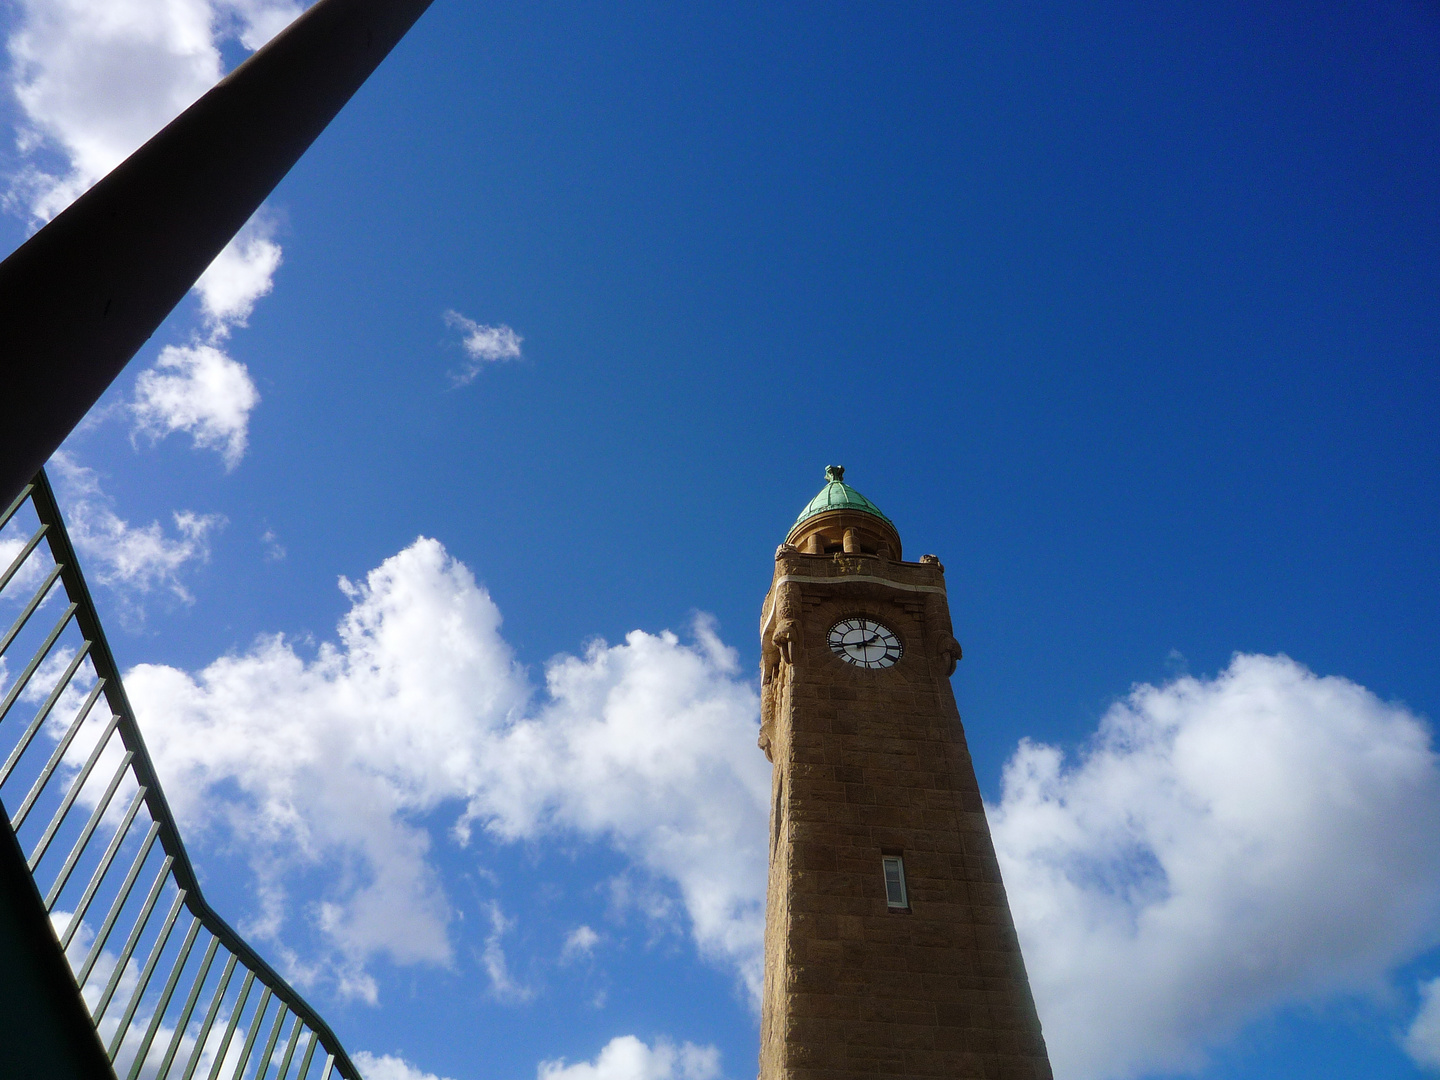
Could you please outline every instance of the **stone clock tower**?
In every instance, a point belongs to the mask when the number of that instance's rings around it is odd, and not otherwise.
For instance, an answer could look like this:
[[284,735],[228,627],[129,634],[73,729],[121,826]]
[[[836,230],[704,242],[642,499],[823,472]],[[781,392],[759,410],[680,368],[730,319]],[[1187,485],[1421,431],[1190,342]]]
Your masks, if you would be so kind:
[[843,467],[831,466],[825,487],[805,508],[776,554],[774,579],[762,610],[762,748],[774,766],[759,1080],[946,1077],[986,1080],[1050,1080],[1051,1070],[950,682],[962,651],[952,633],[943,567],[934,555],[903,562],[899,533],[879,509],[843,481]]

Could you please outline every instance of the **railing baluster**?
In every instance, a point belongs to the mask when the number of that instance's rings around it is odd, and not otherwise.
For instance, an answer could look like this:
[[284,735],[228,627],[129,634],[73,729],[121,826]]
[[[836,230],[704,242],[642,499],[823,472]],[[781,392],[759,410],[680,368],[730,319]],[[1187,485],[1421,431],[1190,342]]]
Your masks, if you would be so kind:
[[230,1080],[239,1080],[246,1067],[256,1039],[258,1035],[273,992],[269,986],[264,987],[257,1010],[249,1026],[244,1044],[236,1067]]
[[[275,1080],[285,1080],[294,1054],[303,1025],[302,1017],[297,1013],[294,1017],[290,1035],[287,1041],[285,1052]],[[257,1079],[263,1080],[263,1077]]]
[[237,956],[232,953],[226,964],[194,1047],[182,1080],[191,1080],[200,1061],[214,1021],[217,1015],[237,962]]
[[0,723],[4,720],[37,669],[47,656],[79,606],[73,602],[67,607],[39,649],[31,658],[0,705]]
[[11,819],[11,828],[18,832],[32,807],[70,746],[92,709],[107,681],[100,677],[96,682],[85,702],[72,721],[65,734],[57,745],[23,802]]
[[50,527],[46,524],[41,524],[9,566],[0,577],[0,592],[4,589],[48,531]]
[[[123,819],[95,870],[61,938],[62,948],[68,948],[71,939],[78,929],[97,891],[126,836],[143,802],[144,788],[140,788],[135,793]],[[47,909],[52,909],[69,873],[58,879],[46,901]]]
[[170,865],[173,860],[166,856],[159,871],[113,969],[111,977],[93,1015],[93,1021],[98,1029],[114,993],[121,979],[166,882]]
[[114,1062],[125,1039],[136,1011],[166,945],[186,896],[183,890],[178,891],[158,934],[127,1005],[108,1051],[110,1059]]
[[238,1000],[231,1014],[226,1030],[209,1074],[208,1080],[217,1080],[236,1027],[239,1021],[255,978],[255,973],[247,969]]
[[3,638],[0,638],[0,656],[4,655],[8,648],[46,597],[64,569],[63,564],[56,564],[50,573],[15,620]]
[[0,517],[0,531],[5,527],[35,489],[35,483],[26,484]]
[[[112,716],[107,726],[94,745],[84,765],[72,783],[68,793],[55,813],[35,851],[43,855],[43,850],[60,826],[73,803],[84,786],[108,743],[109,739],[120,723],[120,716]],[[33,851],[30,863],[32,871],[39,860]]]
[[312,1030],[310,1036],[306,1052],[303,1059],[297,1076],[297,1080],[305,1080],[311,1062],[319,1041],[319,1032]]
[[329,1080],[334,1066],[335,1057],[332,1053],[327,1056],[323,1070],[321,1074],[320,1080]]
[[[91,816],[67,859],[61,873],[57,875],[56,884],[63,889],[63,882],[73,870],[73,866],[86,846],[121,782],[127,775],[131,755],[127,752],[122,759],[106,790],[92,812]],[[57,831],[64,816],[58,813],[28,858],[27,863],[32,874],[45,854]],[[48,896],[58,896],[59,889],[53,885]],[[68,812],[69,804],[62,808]]]
[[29,746],[88,654],[92,643],[86,640],[68,665],[65,671],[0,768],[0,786],[5,783],[16,765]]
[[263,1080],[265,1074],[268,1070],[281,1029],[285,1017],[288,1013],[288,1007],[281,1001],[272,1030],[257,1066],[255,1076],[257,1080]]
[[[190,992],[178,1018],[167,1050],[156,1073],[156,1080],[165,1080],[182,1042],[194,1008],[197,1003],[220,943],[218,938],[212,934]],[[129,1080],[134,1080],[134,1073]]]
[[152,822],[140,849],[127,874],[95,939],[80,971],[76,975],[77,985],[83,990],[89,975],[136,881],[160,828],[158,822]]
[[[193,916],[161,995],[152,1012],[151,1019],[134,1058],[127,1080],[136,1080],[148,1056],[155,1037],[197,938],[202,925],[198,916]],[[116,1058],[112,1052],[112,1062]]]

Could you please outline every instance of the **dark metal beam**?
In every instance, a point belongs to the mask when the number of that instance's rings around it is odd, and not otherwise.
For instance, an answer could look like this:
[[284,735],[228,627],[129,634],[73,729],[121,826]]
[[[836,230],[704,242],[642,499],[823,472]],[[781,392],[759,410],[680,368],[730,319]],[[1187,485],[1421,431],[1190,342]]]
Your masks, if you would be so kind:
[[427,7],[432,0],[321,0],[0,264],[0,505],[8,504],[49,457],[324,128]]

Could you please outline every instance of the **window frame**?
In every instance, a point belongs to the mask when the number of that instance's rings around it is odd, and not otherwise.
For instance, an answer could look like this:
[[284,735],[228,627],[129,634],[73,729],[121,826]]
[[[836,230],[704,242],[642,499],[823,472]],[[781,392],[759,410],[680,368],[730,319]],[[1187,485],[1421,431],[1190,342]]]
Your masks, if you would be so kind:
[[[882,854],[882,878],[884,883],[888,911],[910,911],[910,903],[902,855]],[[899,900],[898,904],[891,896],[891,881],[889,872],[892,865],[896,868],[897,875],[896,882],[899,888]]]

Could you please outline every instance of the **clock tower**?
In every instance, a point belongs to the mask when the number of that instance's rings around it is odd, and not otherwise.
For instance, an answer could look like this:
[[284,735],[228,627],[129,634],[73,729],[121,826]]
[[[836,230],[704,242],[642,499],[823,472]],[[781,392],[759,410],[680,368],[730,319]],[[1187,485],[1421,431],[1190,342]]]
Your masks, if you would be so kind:
[[843,467],[830,466],[825,488],[806,506],[776,554],[774,578],[762,609],[762,721],[759,744],[774,765],[759,1080],[856,1080],[879,1077],[1050,1080],[1051,1070],[950,681],[962,651],[952,632],[943,567],[933,554],[907,563],[894,524],[844,480]]

